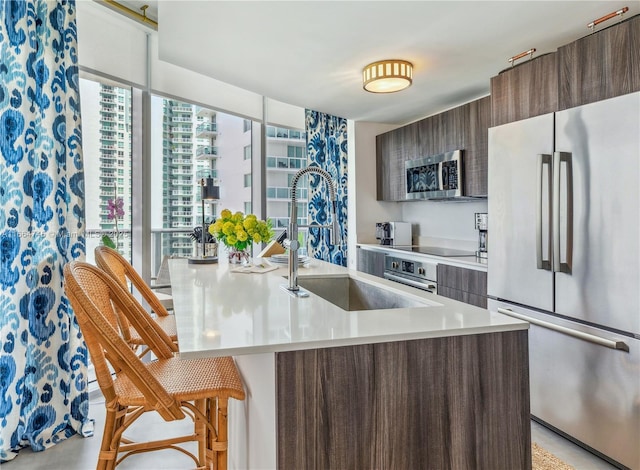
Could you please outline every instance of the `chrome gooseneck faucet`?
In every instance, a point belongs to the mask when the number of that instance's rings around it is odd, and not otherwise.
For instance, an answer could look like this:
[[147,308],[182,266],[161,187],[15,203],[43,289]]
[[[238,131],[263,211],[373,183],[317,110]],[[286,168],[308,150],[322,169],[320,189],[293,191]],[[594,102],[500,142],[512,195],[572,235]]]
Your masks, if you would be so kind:
[[[339,230],[337,216],[337,196],[335,187],[332,181],[331,176],[327,171],[317,167],[307,167],[297,172],[292,179],[291,190],[291,205],[289,229],[289,238],[284,243],[289,250],[289,270],[288,285],[281,286],[291,294],[298,297],[307,297],[309,294],[298,286],[298,250],[300,246],[298,239],[298,229],[302,227],[331,228],[329,242],[333,245],[337,244],[339,237]],[[329,192],[331,203],[330,207],[331,217],[331,224],[327,225],[298,225],[297,220],[297,211],[296,194],[298,179],[308,173],[317,173],[325,179]]]

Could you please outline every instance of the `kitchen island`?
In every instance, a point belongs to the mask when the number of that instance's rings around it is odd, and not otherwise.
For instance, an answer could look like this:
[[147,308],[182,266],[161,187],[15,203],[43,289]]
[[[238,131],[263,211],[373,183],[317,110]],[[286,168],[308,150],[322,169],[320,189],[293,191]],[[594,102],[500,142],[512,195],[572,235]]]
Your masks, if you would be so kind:
[[310,267],[299,270],[301,282],[306,278],[346,276],[384,289],[396,296],[421,302],[423,307],[346,311],[312,293],[308,298],[294,298],[279,287],[286,282],[286,267],[262,274],[232,273],[229,265],[193,265],[184,260],[169,261],[180,351],[183,357],[234,355],[248,392],[246,402],[231,401],[229,409],[229,469],[294,468],[314,469],[343,468],[530,468],[530,440],[527,323],[366,274],[314,260]]

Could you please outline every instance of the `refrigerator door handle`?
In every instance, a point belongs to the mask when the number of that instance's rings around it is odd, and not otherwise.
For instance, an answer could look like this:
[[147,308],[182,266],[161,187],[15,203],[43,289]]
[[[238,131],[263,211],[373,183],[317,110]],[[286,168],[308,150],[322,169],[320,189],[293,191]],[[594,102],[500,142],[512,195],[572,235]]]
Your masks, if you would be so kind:
[[[553,271],[571,274],[572,268],[573,234],[573,187],[572,164],[572,154],[567,152],[554,152],[553,159],[553,220]],[[560,248],[561,244],[561,213],[560,209],[561,203],[561,166],[564,162],[566,179],[565,182],[566,206],[565,219],[566,223],[565,227],[566,243],[564,252],[562,253]],[[560,260],[563,253],[565,261]]]
[[[551,172],[552,156],[548,154],[537,154],[537,196],[536,233],[536,247],[537,269],[541,269],[551,271],[552,235],[550,219],[552,211],[552,202],[551,195],[552,181]],[[543,259],[543,196],[544,168],[545,164],[547,167],[547,191],[548,195],[547,200],[548,205],[547,210],[548,217],[547,224],[547,233],[546,235],[548,259]]]
[[598,336],[558,325],[514,312],[511,309],[500,308],[496,309],[499,313],[513,317],[547,329],[553,330],[573,337],[593,343],[609,348],[629,352],[629,346],[623,341],[615,341]]

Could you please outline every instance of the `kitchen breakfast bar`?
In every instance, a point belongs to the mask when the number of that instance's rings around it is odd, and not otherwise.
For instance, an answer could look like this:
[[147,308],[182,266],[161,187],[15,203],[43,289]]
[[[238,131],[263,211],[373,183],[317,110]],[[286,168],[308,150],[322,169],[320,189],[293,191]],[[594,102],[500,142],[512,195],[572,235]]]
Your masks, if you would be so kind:
[[[233,266],[223,262],[213,265],[189,264],[186,259],[170,260],[172,291],[181,355],[186,358],[228,355],[234,356],[246,388],[247,400],[229,402],[229,469],[310,469],[419,468],[530,469],[531,465],[528,358],[528,323],[360,272],[316,260],[299,271],[300,284],[312,290],[308,298],[295,298],[280,287],[286,283],[287,268],[261,273],[232,272]],[[357,288],[365,298],[349,306],[347,300]],[[387,303],[371,306],[367,302],[382,295]]]

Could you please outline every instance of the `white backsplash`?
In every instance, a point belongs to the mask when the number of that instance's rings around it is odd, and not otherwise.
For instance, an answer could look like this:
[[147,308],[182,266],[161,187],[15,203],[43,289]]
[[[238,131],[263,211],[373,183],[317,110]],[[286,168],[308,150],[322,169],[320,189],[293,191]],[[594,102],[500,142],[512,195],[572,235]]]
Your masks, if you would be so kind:
[[[428,244],[430,239],[441,239],[444,243],[438,243],[439,246],[447,246],[446,240],[473,242],[468,249],[473,249],[477,245],[478,233],[474,225],[476,212],[487,212],[487,199],[475,201],[466,202],[447,202],[419,201],[398,203],[402,206],[402,220],[413,224],[413,234],[414,242],[418,241],[420,245]],[[491,223],[489,219],[489,234],[491,231]]]

